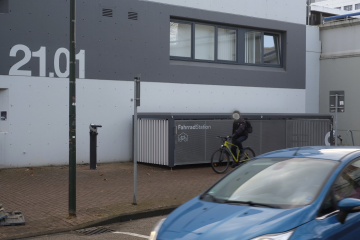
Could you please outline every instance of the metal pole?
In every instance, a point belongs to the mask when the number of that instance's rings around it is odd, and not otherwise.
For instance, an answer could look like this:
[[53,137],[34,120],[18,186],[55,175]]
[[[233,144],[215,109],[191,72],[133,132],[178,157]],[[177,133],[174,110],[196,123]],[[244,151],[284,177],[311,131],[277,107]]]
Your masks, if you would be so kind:
[[337,131],[338,119],[337,114],[338,116],[338,94],[336,94],[335,99],[335,146],[337,146],[338,139],[337,137],[338,135]]
[[310,11],[311,13],[310,8],[310,3],[311,5],[310,0],[307,0],[307,10],[306,8],[307,16],[307,25],[310,25]]
[[75,66],[76,62],[75,57],[75,44],[76,46],[75,37],[75,26],[76,4],[76,0],[70,0],[70,60],[69,91],[69,216],[76,216],[76,89]]
[[137,129],[137,91],[137,81],[139,81],[136,77],[134,80],[134,117],[133,121],[134,133],[133,139],[134,159],[133,158],[134,166],[134,188],[133,205],[137,205],[137,198],[136,200],[137,192]]

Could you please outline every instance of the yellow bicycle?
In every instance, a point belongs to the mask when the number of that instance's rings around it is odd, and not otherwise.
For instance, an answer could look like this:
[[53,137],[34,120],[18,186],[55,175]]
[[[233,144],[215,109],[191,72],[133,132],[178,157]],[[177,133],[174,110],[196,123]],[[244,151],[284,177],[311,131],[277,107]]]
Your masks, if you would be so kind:
[[[244,153],[241,157],[240,155],[239,147],[227,141],[232,138],[230,137],[232,136],[220,137],[222,136],[216,136],[222,140],[222,144],[220,148],[213,153],[211,159],[211,165],[213,169],[216,173],[224,173],[228,168],[230,164],[231,160],[233,160],[233,164],[235,164],[236,165],[247,161],[254,157],[255,157],[255,152],[249,147],[245,147],[244,149]],[[232,153],[231,148],[232,146],[236,147],[237,151],[237,156],[236,156]]]

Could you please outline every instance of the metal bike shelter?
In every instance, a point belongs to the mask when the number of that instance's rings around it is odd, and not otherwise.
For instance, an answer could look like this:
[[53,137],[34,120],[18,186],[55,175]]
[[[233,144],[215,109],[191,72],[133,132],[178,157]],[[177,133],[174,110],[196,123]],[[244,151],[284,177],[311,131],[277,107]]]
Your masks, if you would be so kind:
[[[220,147],[221,141],[215,136],[227,136],[232,134],[232,113],[226,114],[160,113],[138,113],[138,162],[165,165],[171,167],[178,165],[182,165],[206,163],[210,163],[210,159],[213,152]],[[242,117],[248,119],[251,123],[253,127],[253,131],[242,145],[251,147],[257,155],[268,152],[281,149],[294,147],[307,146],[325,145],[325,136],[331,129],[333,121],[332,115],[307,114],[242,114]]]

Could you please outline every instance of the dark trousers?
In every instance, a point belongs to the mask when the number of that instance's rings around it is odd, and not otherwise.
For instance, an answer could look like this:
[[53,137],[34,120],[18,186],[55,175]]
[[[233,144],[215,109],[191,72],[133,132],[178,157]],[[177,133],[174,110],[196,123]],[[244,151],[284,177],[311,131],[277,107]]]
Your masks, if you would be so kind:
[[[238,146],[240,150],[240,154],[242,154],[244,151],[242,144],[242,142],[246,140],[249,137],[247,136],[241,136],[236,139],[233,139],[232,143]],[[235,157],[236,155],[236,147],[232,146],[231,149],[231,150]]]

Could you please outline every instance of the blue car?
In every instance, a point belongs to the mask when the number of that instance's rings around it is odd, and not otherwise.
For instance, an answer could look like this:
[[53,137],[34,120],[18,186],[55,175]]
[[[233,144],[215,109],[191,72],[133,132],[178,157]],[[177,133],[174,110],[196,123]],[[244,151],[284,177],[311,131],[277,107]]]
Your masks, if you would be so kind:
[[175,210],[165,219],[159,222],[151,233],[150,240],[173,240],[177,239],[188,240],[305,240],[317,239],[352,240],[360,239],[360,147],[302,147],[276,151],[261,155],[247,162],[229,173],[202,194],[192,199]]

